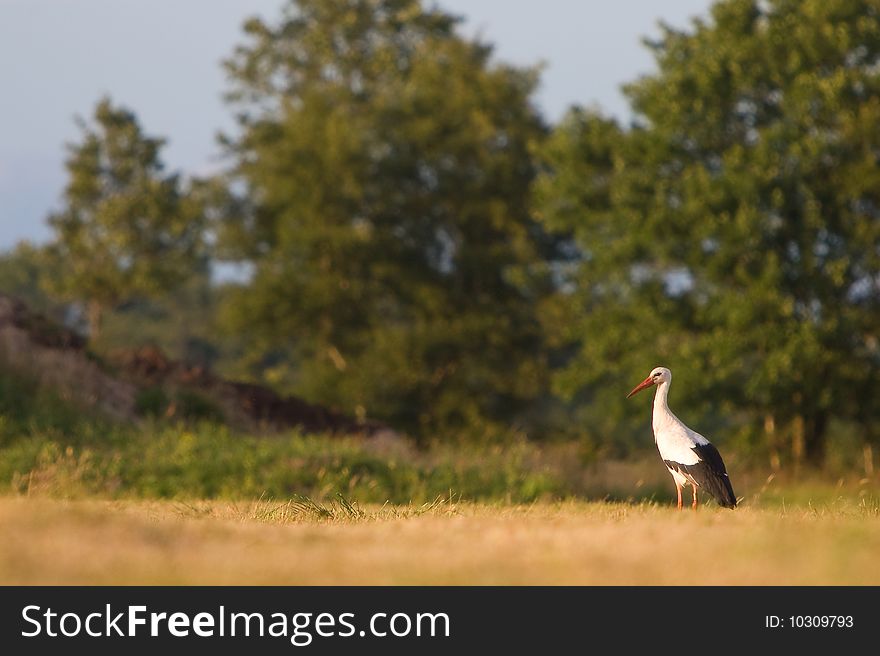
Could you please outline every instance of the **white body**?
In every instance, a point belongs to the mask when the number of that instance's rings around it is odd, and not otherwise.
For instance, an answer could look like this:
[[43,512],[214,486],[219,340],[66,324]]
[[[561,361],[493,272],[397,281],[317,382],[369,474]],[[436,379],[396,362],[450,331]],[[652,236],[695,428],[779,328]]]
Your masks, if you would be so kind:
[[[694,449],[697,445],[704,445],[710,443],[706,438],[689,428],[670,411],[667,402],[667,398],[670,382],[665,380],[657,386],[653,405],[652,426],[656,444],[661,457],[665,461],[669,460],[684,465],[694,465],[701,461]],[[677,485],[682,486],[691,482],[688,478],[667,466]]]

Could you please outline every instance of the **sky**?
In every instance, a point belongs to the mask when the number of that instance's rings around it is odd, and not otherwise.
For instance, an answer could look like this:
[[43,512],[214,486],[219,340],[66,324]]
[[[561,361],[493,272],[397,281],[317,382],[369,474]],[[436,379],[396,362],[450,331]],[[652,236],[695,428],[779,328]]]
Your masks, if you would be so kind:
[[[234,128],[232,113],[221,98],[228,85],[220,63],[241,41],[243,20],[256,14],[271,22],[278,17],[285,0],[0,0],[0,251],[13,247],[20,240],[43,242],[51,236],[44,217],[59,204],[65,181],[65,144],[78,139],[75,116],[88,117],[98,99],[105,95],[136,113],[146,133],[169,140],[162,157],[169,170],[201,175],[221,167],[215,135]],[[658,19],[680,28],[687,27],[692,17],[707,14],[710,0],[614,0],[438,0],[439,7],[464,18],[462,33],[494,44],[497,59],[519,65],[545,65],[536,102],[550,122],[558,120],[572,104],[591,106],[626,121],[630,116],[619,86],[653,70],[653,60],[640,39],[657,35]]]

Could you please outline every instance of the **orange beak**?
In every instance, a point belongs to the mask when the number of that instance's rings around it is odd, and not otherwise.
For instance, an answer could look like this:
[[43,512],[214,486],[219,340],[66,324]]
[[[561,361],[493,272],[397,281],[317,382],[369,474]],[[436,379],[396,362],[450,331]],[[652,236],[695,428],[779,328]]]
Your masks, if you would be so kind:
[[640,391],[655,384],[654,380],[649,376],[643,381],[639,384],[628,394],[626,398],[630,398],[635,394]]

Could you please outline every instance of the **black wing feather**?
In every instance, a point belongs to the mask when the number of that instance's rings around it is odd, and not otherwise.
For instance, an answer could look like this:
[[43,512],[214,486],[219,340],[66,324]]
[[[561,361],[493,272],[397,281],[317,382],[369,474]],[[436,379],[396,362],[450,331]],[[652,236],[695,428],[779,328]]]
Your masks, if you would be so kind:
[[679,472],[710,493],[715,500],[724,507],[733,508],[737,505],[736,497],[723,461],[719,452],[711,443],[692,447],[699,459],[699,463],[687,465],[670,461],[665,461],[668,467]]

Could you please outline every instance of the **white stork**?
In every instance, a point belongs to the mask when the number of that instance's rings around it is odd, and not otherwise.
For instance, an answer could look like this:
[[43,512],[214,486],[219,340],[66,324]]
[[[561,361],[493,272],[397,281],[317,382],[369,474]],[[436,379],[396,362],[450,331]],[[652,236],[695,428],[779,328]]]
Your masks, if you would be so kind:
[[737,501],[723,461],[719,452],[707,439],[689,428],[671,412],[667,404],[667,397],[672,378],[671,371],[664,367],[657,367],[651,371],[650,375],[630,392],[627,398],[652,385],[657,385],[653,406],[652,427],[658,451],[674,480],[678,496],[678,508],[682,509],[682,488],[689,483],[693,489],[693,509],[697,508],[697,489],[702,488],[709,492],[720,505],[729,508],[736,508]]

